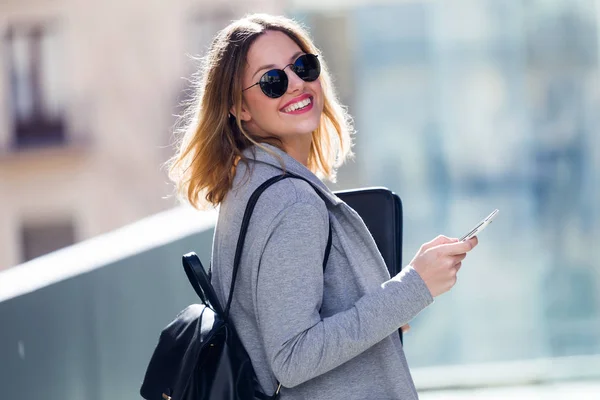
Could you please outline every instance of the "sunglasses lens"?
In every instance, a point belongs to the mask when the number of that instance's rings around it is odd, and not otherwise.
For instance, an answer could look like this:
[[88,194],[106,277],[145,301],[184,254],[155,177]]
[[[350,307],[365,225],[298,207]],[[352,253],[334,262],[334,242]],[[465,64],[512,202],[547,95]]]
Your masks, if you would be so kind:
[[299,57],[295,62],[293,66],[294,72],[303,80],[309,82],[315,81],[319,77],[321,68],[320,67],[320,63],[316,55],[310,54],[306,54]]
[[260,82],[260,86],[264,94],[272,98],[277,98],[282,96],[286,92],[288,84],[288,80],[286,75],[284,71],[275,69],[269,71],[262,75]]

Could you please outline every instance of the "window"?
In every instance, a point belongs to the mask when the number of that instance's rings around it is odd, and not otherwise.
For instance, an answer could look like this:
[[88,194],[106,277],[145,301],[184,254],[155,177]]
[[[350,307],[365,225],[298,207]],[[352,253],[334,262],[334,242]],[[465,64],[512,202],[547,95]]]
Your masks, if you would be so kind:
[[5,37],[5,48],[10,86],[10,98],[14,146],[19,148],[59,144],[65,142],[65,128],[63,118],[63,96],[60,79],[62,75],[61,60],[61,42],[59,33],[53,27],[40,25],[10,26]]
[[75,243],[75,239],[74,226],[72,221],[62,221],[50,223],[23,224],[21,235],[22,245],[22,258],[23,262],[30,260]]

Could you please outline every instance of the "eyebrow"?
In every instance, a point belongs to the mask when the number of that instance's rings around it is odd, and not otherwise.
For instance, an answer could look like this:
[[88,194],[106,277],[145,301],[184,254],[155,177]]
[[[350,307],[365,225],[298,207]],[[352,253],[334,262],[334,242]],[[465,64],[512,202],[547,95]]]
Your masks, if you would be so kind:
[[[267,64],[269,65],[265,65],[256,70],[252,77],[253,80],[257,73],[263,70],[268,69],[276,68],[277,66],[273,64]],[[305,53],[305,52],[301,50],[297,52],[291,57],[290,58],[290,63],[294,61],[300,55]]]

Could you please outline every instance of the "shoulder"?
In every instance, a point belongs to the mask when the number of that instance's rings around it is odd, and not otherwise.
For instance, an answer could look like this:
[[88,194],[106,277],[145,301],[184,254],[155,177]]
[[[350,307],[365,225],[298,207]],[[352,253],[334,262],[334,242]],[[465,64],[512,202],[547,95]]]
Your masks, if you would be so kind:
[[278,217],[288,217],[305,218],[311,220],[315,223],[320,220],[324,222],[328,220],[328,212],[325,203],[319,196],[311,185],[301,179],[289,177],[275,183],[266,190],[259,199],[257,203],[257,210],[260,206],[261,213],[271,215],[274,221]]
[[289,206],[296,204],[303,204],[313,206],[324,213],[326,213],[326,206],[324,202],[317,193],[315,189],[307,182],[301,179],[292,177],[288,177],[274,184],[265,191],[263,196],[266,201],[277,203],[281,203],[282,205]]
[[[273,220],[278,215],[292,208],[314,209],[316,214],[326,221],[328,217],[328,212],[325,203],[309,183],[301,179],[290,177],[281,180],[273,184],[262,193],[256,204],[255,213],[261,215],[261,219]],[[283,173],[281,169],[260,163],[255,163],[249,171],[244,167],[240,168],[236,174],[235,185],[230,194],[239,202],[245,205],[254,191],[267,180]]]

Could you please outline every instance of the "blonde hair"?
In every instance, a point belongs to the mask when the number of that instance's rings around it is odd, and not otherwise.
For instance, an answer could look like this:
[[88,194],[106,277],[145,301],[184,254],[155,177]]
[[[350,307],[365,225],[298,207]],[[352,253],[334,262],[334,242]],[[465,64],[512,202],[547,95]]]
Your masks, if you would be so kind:
[[[267,31],[280,31],[287,35],[306,53],[318,54],[318,50],[310,39],[308,33],[296,22],[285,17],[260,14],[253,14],[233,22],[216,35],[203,62],[197,83],[196,96],[180,120],[182,127],[175,132],[181,136],[176,154],[167,162],[169,177],[175,184],[178,196],[198,209],[220,204],[232,186],[237,162],[247,162],[242,153],[246,149],[254,145],[269,151],[262,143],[268,143],[281,147],[276,138],[265,138],[253,136],[247,132],[239,118],[242,104],[242,74],[249,48],[260,35]],[[320,81],[324,96],[324,105],[320,123],[312,135],[312,142],[307,166],[313,173],[334,181],[336,170],[351,153],[353,128],[351,119],[335,95],[330,76],[321,56],[321,69]],[[229,114],[232,107],[236,110],[234,117]]]

